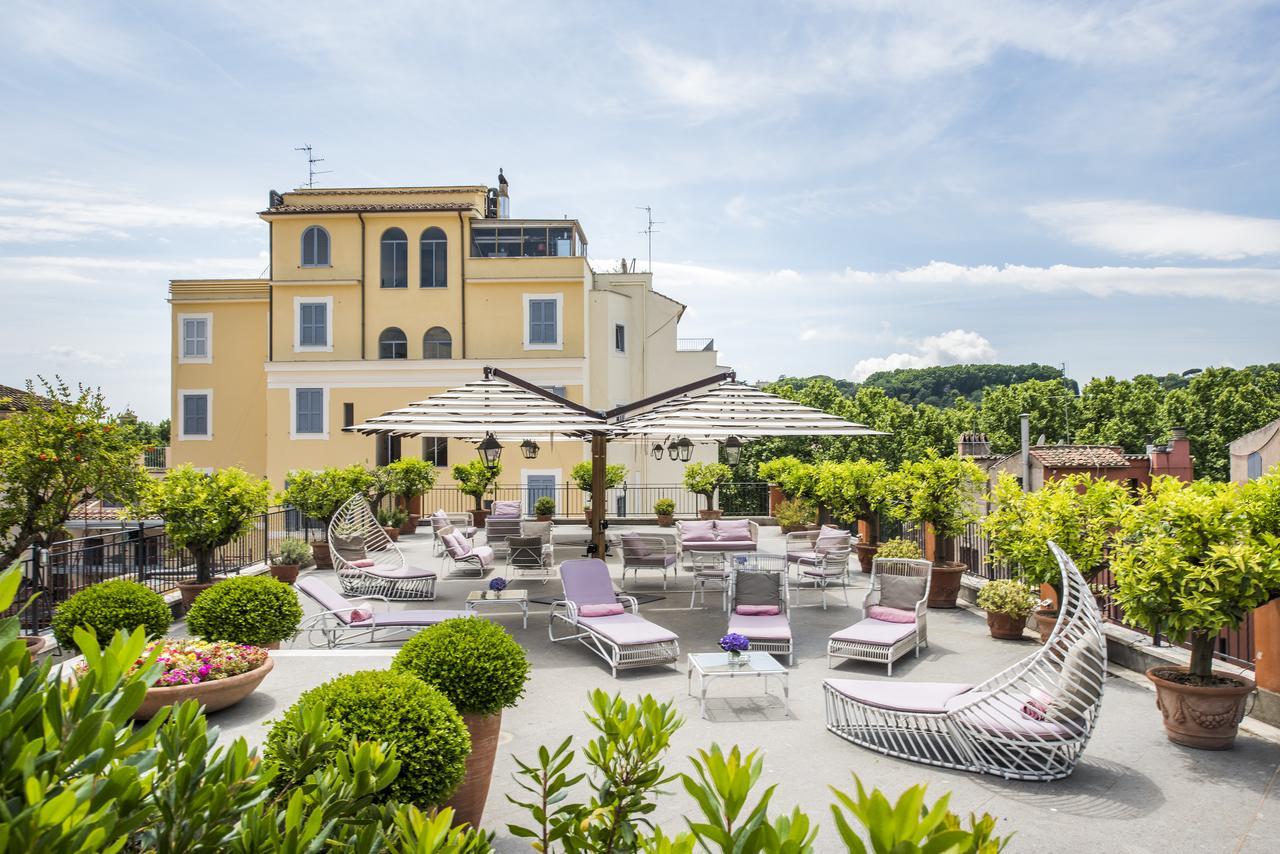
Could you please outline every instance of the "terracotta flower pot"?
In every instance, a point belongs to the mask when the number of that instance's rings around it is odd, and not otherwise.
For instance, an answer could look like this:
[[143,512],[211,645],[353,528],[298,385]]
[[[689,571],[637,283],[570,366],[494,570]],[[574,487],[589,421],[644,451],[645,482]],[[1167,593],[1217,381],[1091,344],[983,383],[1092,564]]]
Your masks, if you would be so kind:
[[1221,677],[1237,684],[1218,686],[1200,686],[1184,684],[1165,677],[1187,672],[1187,668],[1173,667],[1163,665],[1146,670],[1146,675],[1156,687],[1157,705],[1161,712],[1168,739],[1177,744],[1207,750],[1224,750],[1233,747],[1239,724],[1244,717],[1247,698],[1255,688],[1253,681],[1236,677]]
[[296,582],[300,568],[300,564],[272,564],[270,567],[270,574],[278,580],[284,583],[292,585]]
[[409,534],[416,533],[416,530],[419,525],[422,518],[420,514],[410,513],[408,519],[408,524],[410,527]]
[[987,611],[987,622],[991,636],[997,639],[1019,640],[1023,639],[1023,630],[1026,625],[1026,616],[1015,616],[999,612]]
[[868,574],[872,573],[874,557],[878,551],[878,546],[874,545],[860,543],[856,547],[858,558],[862,572]]
[[723,511],[718,509],[706,510],[708,509],[698,510],[700,520],[717,520],[721,518]]
[[199,595],[221,579],[215,579],[214,581],[205,583],[193,581],[181,581],[176,584],[178,589],[184,609],[190,608],[192,604]]
[[46,649],[46,639],[39,635],[23,635],[21,639],[25,642],[27,655],[33,661]]
[[965,564],[954,562],[941,563],[934,563],[932,567],[930,585],[928,597],[928,608],[957,608],[957,600],[961,585],[961,581],[966,568]]
[[1052,632],[1058,620],[1058,611],[1039,611],[1035,613],[1035,617],[1041,643],[1047,643]]
[[311,542],[312,551],[317,570],[329,570],[333,569],[331,557],[330,546],[327,541],[317,540]]
[[205,712],[214,712],[236,704],[253,692],[274,667],[273,661],[269,656],[264,663],[254,670],[225,679],[203,682],[197,684],[149,688],[142,704],[134,715],[134,720],[147,720],[154,716],[161,708],[190,699],[195,699],[203,705]]
[[498,713],[490,715],[482,715],[463,713],[462,718],[471,736],[472,748],[467,758],[464,780],[445,805],[455,809],[454,825],[469,824],[473,827],[479,827],[483,814],[490,786],[500,731],[502,714]]
[[489,514],[489,510],[473,510],[472,512],[473,525],[479,528],[483,528]]
[[656,515],[657,523],[659,527],[673,527],[674,523],[674,515]]
[[547,522],[552,521],[553,517],[549,514],[537,514],[535,518],[537,522]]
[[412,535],[416,533],[417,521],[412,516],[398,527],[398,533],[402,535]]
[[398,541],[400,533],[399,527],[387,526],[382,526],[384,531],[393,542]]

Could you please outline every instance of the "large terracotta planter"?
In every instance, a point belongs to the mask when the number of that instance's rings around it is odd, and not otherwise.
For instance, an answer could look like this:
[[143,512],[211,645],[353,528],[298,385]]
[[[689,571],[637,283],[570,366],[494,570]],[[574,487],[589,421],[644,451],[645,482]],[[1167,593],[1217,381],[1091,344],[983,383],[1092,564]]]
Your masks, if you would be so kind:
[[300,564],[272,564],[270,567],[270,574],[278,580],[284,583],[292,585],[296,582],[300,568]]
[[1047,643],[1052,632],[1057,622],[1059,616],[1057,611],[1039,611],[1034,614],[1041,644]]
[[658,515],[656,518],[659,527],[673,527],[674,523],[674,515]]
[[417,519],[413,517],[408,517],[406,521],[399,526],[398,531],[400,535],[411,535],[416,533],[417,523]]
[[484,526],[490,511],[486,510],[471,510],[472,518],[472,524],[478,528],[483,528]]
[[184,609],[190,608],[199,594],[203,592],[222,579],[217,579],[207,583],[192,581],[181,581],[176,584],[178,589]]
[[1233,747],[1239,724],[1244,717],[1247,698],[1254,690],[1254,683],[1246,679],[1225,676],[1238,684],[1228,686],[1206,687],[1186,685],[1163,678],[1162,674],[1187,672],[1186,668],[1163,665],[1147,669],[1146,675],[1156,687],[1157,705],[1162,714],[1167,736],[1171,742],[1190,747],[1209,750],[1224,750]]
[[873,561],[875,556],[878,551],[878,546],[874,545],[859,543],[856,547],[859,562],[862,573],[871,574],[873,567]]
[[481,715],[465,713],[461,715],[471,737],[472,747],[467,759],[464,780],[446,804],[455,810],[454,825],[469,824],[473,827],[479,827],[483,814],[490,786],[501,726],[501,712],[490,715]]
[[46,649],[46,639],[39,635],[24,635],[20,638],[25,642],[28,658],[34,662],[39,655]]
[[1026,616],[1016,617],[1009,614],[987,611],[987,622],[991,636],[997,639],[1020,640],[1023,636],[1023,630],[1026,625]]
[[225,679],[195,684],[152,688],[147,691],[144,701],[134,716],[134,720],[148,720],[158,713],[161,708],[193,698],[202,704],[206,713],[220,710],[236,704],[253,692],[274,667],[274,662],[269,656],[264,663],[255,670]]
[[382,526],[384,531],[392,542],[398,541],[400,533],[400,529],[398,527],[388,526]]
[[934,563],[932,567],[930,585],[928,597],[928,608],[956,608],[958,595],[961,588],[961,581],[966,568],[965,564],[954,562],[941,563]]
[[321,540],[316,540],[311,542],[311,546],[316,567],[319,570],[332,570],[333,568],[329,542]]
[[718,509],[703,509],[698,511],[700,520],[717,520],[721,518],[723,511]]
[[553,520],[552,515],[548,514],[537,514],[534,519],[538,522],[549,522]]

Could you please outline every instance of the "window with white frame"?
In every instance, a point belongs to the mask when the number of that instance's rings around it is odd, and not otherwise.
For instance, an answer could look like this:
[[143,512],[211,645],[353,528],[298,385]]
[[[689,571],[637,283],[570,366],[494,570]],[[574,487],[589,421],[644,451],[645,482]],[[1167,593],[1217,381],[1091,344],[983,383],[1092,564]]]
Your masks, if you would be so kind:
[[325,431],[325,390],[321,388],[297,388],[294,392],[294,428],[293,433],[298,436],[324,435]]
[[306,267],[325,267],[330,266],[330,240],[328,232],[320,226],[310,226],[303,233],[302,239],[301,266]]
[[420,287],[429,287],[442,288],[447,286],[447,240],[444,231],[437,227],[429,227],[420,236]]
[[616,352],[622,353],[626,353],[626,328],[624,324],[619,323],[614,325],[614,347]]
[[546,297],[534,295],[525,295],[526,326],[525,331],[526,338],[525,345],[526,349],[561,349],[561,313],[562,301],[559,295]]
[[179,393],[180,407],[180,439],[211,439],[211,402],[212,392],[208,390],[184,390]]
[[294,302],[295,310],[295,351],[332,351],[332,297],[296,297]]
[[408,248],[407,236],[402,229],[394,227],[386,230],[381,237],[381,288],[408,288],[408,270],[407,266]]
[[181,340],[179,362],[184,363],[207,363],[211,361],[211,338],[212,314],[200,314],[198,315],[179,315]]

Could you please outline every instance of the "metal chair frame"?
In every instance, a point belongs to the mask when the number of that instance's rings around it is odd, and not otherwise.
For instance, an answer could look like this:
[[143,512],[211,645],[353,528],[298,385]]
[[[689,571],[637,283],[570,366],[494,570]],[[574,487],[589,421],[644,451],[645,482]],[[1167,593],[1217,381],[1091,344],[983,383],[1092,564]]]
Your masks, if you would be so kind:
[[[386,578],[370,573],[371,568],[387,574],[410,569],[403,554],[377,521],[364,495],[358,493],[346,501],[335,514],[328,528],[331,558],[344,596],[381,599],[387,601],[434,600],[436,576],[433,572],[416,577],[404,578]],[[346,540],[359,537],[363,544],[364,559],[374,561],[374,567],[357,567],[334,546],[335,540]]]

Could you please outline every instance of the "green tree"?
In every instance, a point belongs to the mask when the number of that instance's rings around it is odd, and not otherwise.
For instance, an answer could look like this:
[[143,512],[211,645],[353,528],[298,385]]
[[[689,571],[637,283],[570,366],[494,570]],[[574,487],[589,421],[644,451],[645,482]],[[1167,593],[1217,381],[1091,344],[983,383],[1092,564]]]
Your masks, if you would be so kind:
[[388,487],[391,493],[399,497],[406,507],[413,498],[422,495],[432,489],[437,479],[436,467],[430,462],[414,458],[403,458],[385,466]]
[[926,403],[939,407],[949,406],[959,397],[975,403],[981,399],[984,390],[991,387],[1015,385],[1031,380],[1061,380],[1062,373],[1059,368],[1041,364],[1008,365],[1002,364],[968,364],[897,370],[873,373],[864,381],[865,385],[881,387],[890,397],[912,405]]
[[1121,445],[1129,453],[1141,453],[1149,443],[1167,438],[1169,425],[1165,409],[1166,393],[1156,378],[1150,375],[1139,375],[1130,380],[1118,380],[1111,376],[1092,380],[1085,386],[1079,402],[1079,423],[1073,423],[1073,441],[1083,444]]
[[492,485],[496,483],[501,473],[501,463],[496,463],[492,466],[487,466],[482,459],[477,458],[465,463],[457,464],[452,467],[451,473],[462,493],[473,497],[475,501],[475,511],[483,510],[482,500],[484,495]]
[[887,490],[889,474],[886,464],[879,461],[858,460],[838,462],[823,462],[817,466],[815,497],[836,519],[849,525],[860,520],[870,523],[869,545],[875,545],[878,540],[877,520],[889,496]]
[[266,512],[271,494],[270,482],[252,476],[240,469],[232,467],[206,474],[187,464],[172,470],[161,480],[149,479],[134,510],[140,514],[157,516],[164,520],[166,532],[172,545],[189,550],[196,561],[196,582],[205,583],[212,581],[212,560],[216,549],[253,529],[255,518]]
[[1079,422],[1077,397],[1066,388],[1061,380],[1033,380],[1015,385],[989,388],[984,392],[977,419],[980,429],[987,434],[995,453],[1012,453],[1020,447],[1020,415],[1025,412],[1030,415],[1030,438],[1033,444],[1041,434],[1052,444],[1068,437],[1067,422],[1075,426]]
[[[570,476],[580,490],[586,493],[590,493],[592,488],[592,477],[593,469],[591,461],[583,461],[574,465],[571,471]],[[605,468],[605,489],[618,488],[625,480],[629,471],[624,465],[618,464],[607,464]]]
[[1197,479],[1224,481],[1230,478],[1230,462],[1227,447],[1231,441],[1280,417],[1280,372],[1267,366],[1239,370],[1224,368],[1210,368],[1193,377],[1187,387],[1169,392],[1166,405],[1169,424],[1186,427],[1195,461]]
[[938,539],[939,549],[936,561],[949,560],[955,537],[962,533],[967,525],[977,519],[976,500],[987,483],[986,474],[970,460],[954,457],[946,458],[930,453],[924,459],[907,463],[884,482],[887,509],[895,518],[931,524]]
[[730,481],[734,472],[726,465],[719,463],[691,463],[686,466],[684,474],[684,485],[689,491],[702,496],[706,499],[708,511],[712,509],[716,491],[721,485]]
[[[110,414],[101,392],[81,386],[75,391],[59,379],[52,384],[41,379],[43,402],[0,421],[0,560],[0,566],[8,566],[33,545],[48,547],[55,539],[77,505],[88,500],[104,498],[126,501],[133,499],[148,477],[137,461],[143,447],[132,430],[119,424]],[[34,384],[28,383],[28,391],[34,395]]]
[[302,469],[289,472],[286,478],[286,487],[280,497],[283,502],[295,508],[308,518],[321,520],[326,530],[341,506],[355,494],[368,494],[375,488],[375,479],[373,474],[360,465],[353,465],[341,468],[331,467],[316,471]]

